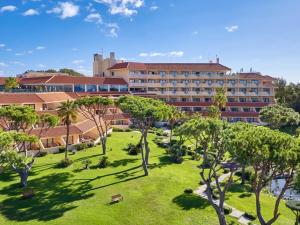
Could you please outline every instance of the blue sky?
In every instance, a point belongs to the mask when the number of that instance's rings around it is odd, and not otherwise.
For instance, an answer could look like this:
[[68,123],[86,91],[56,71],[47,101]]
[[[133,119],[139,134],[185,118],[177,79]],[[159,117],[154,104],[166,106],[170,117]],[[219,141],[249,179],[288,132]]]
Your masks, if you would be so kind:
[[254,0],[248,1],[234,0],[96,0],[51,1],[41,0],[0,0],[0,75],[11,76],[30,69],[39,70],[51,68],[57,69],[63,67],[72,68],[90,76],[92,72],[92,58],[94,53],[99,52],[108,55],[110,51],[115,51],[118,58],[122,58],[127,61],[162,62],[207,62],[215,59],[216,54],[220,57],[221,63],[231,68],[235,72],[243,68],[246,72],[251,68],[262,73],[278,77],[283,77],[289,81],[299,82],[300,60],[300,0]]

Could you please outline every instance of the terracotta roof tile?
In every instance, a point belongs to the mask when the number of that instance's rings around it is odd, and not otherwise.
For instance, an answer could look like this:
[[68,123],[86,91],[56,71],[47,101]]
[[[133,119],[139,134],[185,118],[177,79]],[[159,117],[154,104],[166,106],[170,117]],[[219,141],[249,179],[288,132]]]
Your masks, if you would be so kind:
[[36,95],[44,101],[44,102],[49,103],[57,102],[61,102],[69,100],[75,100],[71,96],[64,92],[48,92],[44,93],[37,93]]
[[209,71],[230,71],[231,69],[227,67],[217,63],[143,63],[129,62],[126,62],[122,63],[118,63],[108,69],[111,70],[125,69],[134,70],[153,70],[172,71],[172,70],[179,71]]
[[43,103],[43,101],[39,96],[34,93],[0,93],[0,105],[11,104],[30,104],[39,103]]

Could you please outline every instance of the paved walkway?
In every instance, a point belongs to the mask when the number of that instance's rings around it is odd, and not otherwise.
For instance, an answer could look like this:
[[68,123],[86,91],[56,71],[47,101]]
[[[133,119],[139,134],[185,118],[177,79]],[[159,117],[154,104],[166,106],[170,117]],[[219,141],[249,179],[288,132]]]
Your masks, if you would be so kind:
[[[246,225],[252,221],[248,219],[243,216],[245,212],[241,211],[238,210],[225,203],[224,204],[224,205],[231,208],[232,210],[232,211],[229,215],[232,217],[236,218],[240,224]],[[194,191],[194,193],[205,199],[208,199],[207,195],[205,191],[206,189],[206,185],[203,185],[198,188],[198,189]],[[220,176],[218,180],[219,180],[220,183],[230,176],[230,173],[228,173]],[[213,200],[214,204],[218,205],[219,204],[219,200]],[[212,183],[213,184],[216,182]]]

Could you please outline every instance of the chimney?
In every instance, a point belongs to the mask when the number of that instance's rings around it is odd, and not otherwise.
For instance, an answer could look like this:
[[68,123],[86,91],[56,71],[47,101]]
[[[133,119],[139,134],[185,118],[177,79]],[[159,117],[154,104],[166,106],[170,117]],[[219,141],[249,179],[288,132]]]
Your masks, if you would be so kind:
[[113,60],[115,59],[115,52],[110,52],[110,59]]
[[216,58],[216,63],[219,64],[220,62],[220,60],[218,56]]

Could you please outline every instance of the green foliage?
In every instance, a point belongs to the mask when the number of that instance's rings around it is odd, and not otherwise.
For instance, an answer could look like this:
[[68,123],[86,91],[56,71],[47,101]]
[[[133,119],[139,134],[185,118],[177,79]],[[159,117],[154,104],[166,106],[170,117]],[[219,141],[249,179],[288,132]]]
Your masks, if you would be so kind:
[[59,164],[59,167],[64,168],[68,167],[73,164],[73,161],[71,159],[67,158],[66,159],[62,159]]
[[6,91],[10,91],[10,90],[19,88],[19,84],[16,78],[14,77],[9,77],[5,79],[4,87]]
[[248,219],[253,221],[257,218],[256,215],[253,214],[249,212],[245,212],[243,216]]
[[232,208],[228,206],[224,206],[224,213],[225,215],[229,215],[232,211]]
[[125,149],[128,153],[130,155],[138,155],[141,151],[141,147],[139,143],[135,145],[131,143],[129,143],[127,147]]
[[82,162],[83,166],[84,164],[85,169],[89,169],[89,168],[92,163],[93,162],[89,159],[84,159]]
[[217,118],[221,118],[221,111],[226,105],[227,99],[226,95],[226,91],[225,88],[221,87],[219,87],[216,89],[216,93],[213,98],[213,105],[208,108],[208,113],[209,117],[219,119]]
[[65,147],[59,147],[58,151],[60,152],[58,153],[63,153],[67,150],[66,149]]
[[300,211],[300,201],[294,200],[287,200],[285,204],[287,205],[285,206],[294,211]]
[[81,143],[77,144],[74,146],[77,151],[80,151],[88,148],[89,147],[87,143]]
[[66,125],[70,125],[72,122],[77,120],[77,108],[78,108],[77,104],[73,101],[67,100],[66,102],[62,102],[60,106],[58,108],[58,115],[61,119],[64,124]]
[[45,157],[48,153],[49,152],[43,151],[42,151],[38,153],[37,157]]
[[268,106],[263,108],[260,112],[260,117],[261,121],[268,123],[272,129],[279,129],[288,126],[298,126],[300,121],[300,114],[294,111],[293,109],[284,107],[280,105],[271,105],[273,106]]
[[184,193],[188,194],[192,194],[193,193],[193,189],[189,187],[187,188],[185,188]]
[[74,69],[63,68],[58,71],[61,73],[65,73],[70,75],[71,76],[78,76],[76,77],[84,76],[84,75],[78,72],[73,70]]
[[110,163],[107,156],[102,156],[101,158],[100,156],[99,165],[98,163],[99,168],[106,168]]

